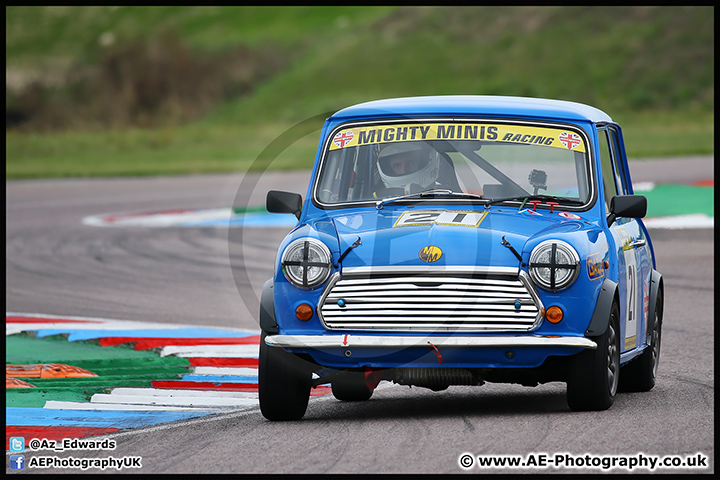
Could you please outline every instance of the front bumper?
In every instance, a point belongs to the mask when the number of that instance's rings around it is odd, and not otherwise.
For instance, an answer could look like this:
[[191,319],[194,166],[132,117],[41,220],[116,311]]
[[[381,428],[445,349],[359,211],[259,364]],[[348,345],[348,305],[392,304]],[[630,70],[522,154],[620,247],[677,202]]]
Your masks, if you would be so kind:
[[265,337],[266,344],[286,348],[311,348],[315,349],[334,348],[346,348],[381,347],[396,348],[425,347],[432,345],[439,347],[532,347],[597,349],[597,343],[585,337],[565,336],[519,335],[467,336],[400,336],[354,335],[346,334],[344,335],[273,335]]
[[461,336],[410,336],[341,334],[319,335],[280,335],[266,336],[266,345],[282,348],[294,353],[309,355],[319,365],[336,368],[452,367],[469,368],[531,368],[540,366],[551,356],[572,356],[586,349],[597,349],[597,344],[588,338],[575,336],[513,335]]

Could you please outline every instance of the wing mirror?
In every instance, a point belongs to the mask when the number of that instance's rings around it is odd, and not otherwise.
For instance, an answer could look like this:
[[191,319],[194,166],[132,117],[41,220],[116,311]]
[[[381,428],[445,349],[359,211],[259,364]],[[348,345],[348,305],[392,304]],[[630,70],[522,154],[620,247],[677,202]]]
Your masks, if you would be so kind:
[[293,213],[299,220],[303,202],[301,194],[272,190],[268,192],[266,200],[266,207],[269,213]]
[[645,196],[641,195],[619,195],[613,197],[610,202],[610,213],[607,218],[608,227],[613,224],[617,217],[636,218],[643,218],[647,212],[647,200]]

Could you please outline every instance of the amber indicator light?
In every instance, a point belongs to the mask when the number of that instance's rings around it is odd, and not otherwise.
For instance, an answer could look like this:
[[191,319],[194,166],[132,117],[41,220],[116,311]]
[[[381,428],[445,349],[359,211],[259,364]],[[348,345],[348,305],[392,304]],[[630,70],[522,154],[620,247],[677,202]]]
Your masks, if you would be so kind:
[[307,321],[312,318],[313,314],[313,310],[311,306],[307,304],[302,304],[297,307],[295,312],[298,319],[302,321]]
[[561,308],[557,306],[552,306],[547,309],[546,313],[546,317],[550,323],[559,323],[563,318],[563,312]]

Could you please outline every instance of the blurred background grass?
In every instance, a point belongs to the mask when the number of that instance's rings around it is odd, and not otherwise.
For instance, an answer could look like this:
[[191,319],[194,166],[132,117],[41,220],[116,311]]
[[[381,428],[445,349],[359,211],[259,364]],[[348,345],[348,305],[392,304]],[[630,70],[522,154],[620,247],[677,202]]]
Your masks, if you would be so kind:
[[[714,153],[714,7],[243,7],[112,7],[6,6],[6,179],[19,178],[174,174],[242,171],[258,167],[255,159],[279,135],[304,120],[363,101],[400,96],[456,94],[520,95],[578,101],[603,109],[623,126],[630,158]],[[317,131],[302,137],[271,163],[271,169],[302,169],[313,164],[321,120],[317,120]]]

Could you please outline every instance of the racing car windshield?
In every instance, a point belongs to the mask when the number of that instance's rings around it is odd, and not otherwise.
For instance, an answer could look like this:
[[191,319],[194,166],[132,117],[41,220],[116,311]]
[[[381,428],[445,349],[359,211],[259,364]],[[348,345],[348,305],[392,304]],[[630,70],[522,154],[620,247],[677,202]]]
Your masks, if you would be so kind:
[[[368,202],[376,203],[389,198],[415,202],[436,202],[440,199],[451,202],[486,203],[516,202],[532,196],[553,197],[560,205],[577,208],[587,204],[592,196],[586,138],[581,130],[546,125],[492,122],[450,121],[383,123],[342,126],[333,133],[327,143],[313,192],[315,201],[322,207]],[[431,190],[434,195],[416,195]]]

